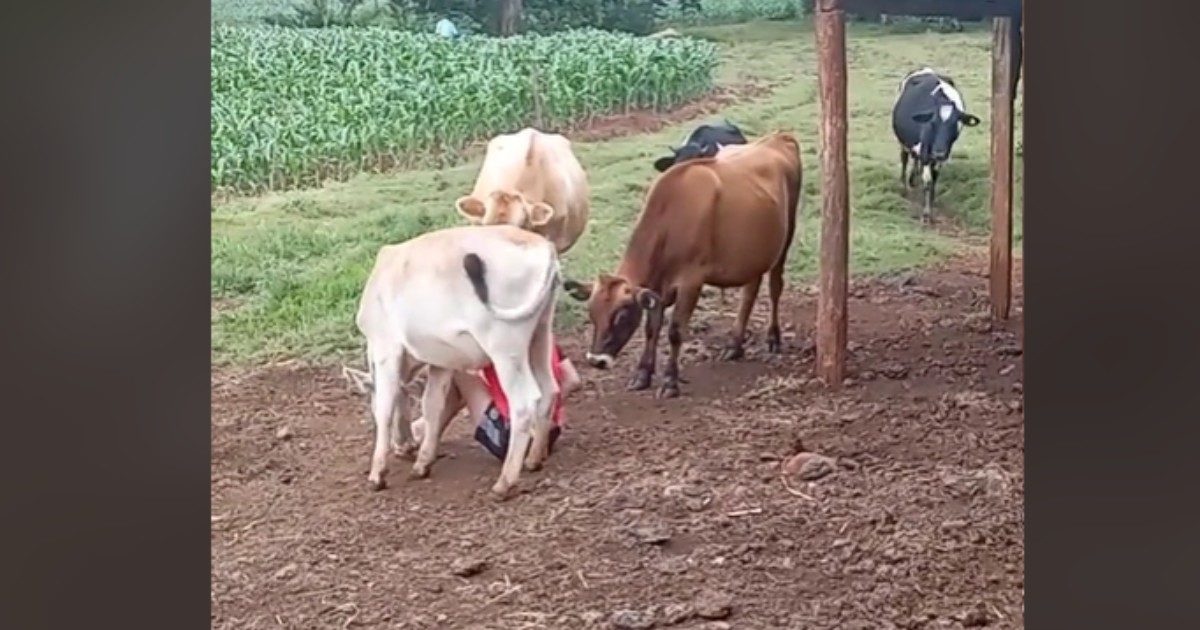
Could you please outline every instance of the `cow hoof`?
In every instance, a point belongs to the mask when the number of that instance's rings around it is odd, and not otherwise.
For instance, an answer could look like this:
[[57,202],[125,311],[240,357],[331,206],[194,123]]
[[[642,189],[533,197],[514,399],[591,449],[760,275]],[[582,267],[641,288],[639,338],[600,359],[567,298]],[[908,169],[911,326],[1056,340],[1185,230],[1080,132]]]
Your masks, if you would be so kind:
[[782,354],[782,348],[780,340],[776,339],[770,339],[767,344],[767,348],[769,353],[774,354]]
[[924,225],[930,226],[934,223],[932,215],[926,214],[922,214],[921,220]]
[[430,465],[418,462],[413,465],[411,473],[414,478],[427,478],[430,473]]
[[628,384],[627,388],[631,391],[639,391],[647,389],[650,387],[652,378],[650,373],[645,371],[639,371]]
[[381,474],[378,478],[368,477],[368,486],[373,491],[380,491],[386,489],[387,485],[386,479]]
[[526,461],[523,466],[525,471],[530,472],[536,472],[541,470],[543,466],[543,462],[539,461]]
[[676,398],[681,394],[677,384],[664,384],[659,390],[657,394],[657,398],[664,399]]
[[407,459],[411,459],[417,450],[417,445],[414,443],[407,443],[403,444],[393,444],[392,447],[393,454],[398,457]]
[[505,501],[511,498],[516,494],[514,486],[502,481],[498,481],[492,488],[492,495],[495,500],[500,501]]
[[735,346],[729,346],[724,349],[720,357],[722,361],[733,361],[742,359],[744,356],[744,347],[740,345]]

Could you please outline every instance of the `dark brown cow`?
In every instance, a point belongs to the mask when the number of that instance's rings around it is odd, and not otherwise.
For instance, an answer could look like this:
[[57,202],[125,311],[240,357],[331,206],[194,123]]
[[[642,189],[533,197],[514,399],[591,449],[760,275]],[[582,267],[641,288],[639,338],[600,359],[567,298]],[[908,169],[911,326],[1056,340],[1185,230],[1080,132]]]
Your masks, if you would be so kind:
[[764,274],[770,273],[771,320],[768,335],[768,350],[777,354],[781,349],[778,309],[787,252],[795,233],[802,175],[798,140],[789,132],[777,132],[749,144],[726,147],[717,155],[676,164],[660,175],[650,189],[622,260],[613,274],[601,274],[590,286],[568,280],[563,286],[577,299],[587,300],[593,332],[587,359],[592,366],[607,370],[634,333],[646,312],[646,344],[630,389],[648,389],[654,372],[657,343],[665,308],[674,306],[668,332],[670,355],[659,397],[678,396],[678,357],[683,336],[704,284],[722,288],[743,287],[742,300],[732,336],[722,356],[725,361],[742,357],[745,330]]

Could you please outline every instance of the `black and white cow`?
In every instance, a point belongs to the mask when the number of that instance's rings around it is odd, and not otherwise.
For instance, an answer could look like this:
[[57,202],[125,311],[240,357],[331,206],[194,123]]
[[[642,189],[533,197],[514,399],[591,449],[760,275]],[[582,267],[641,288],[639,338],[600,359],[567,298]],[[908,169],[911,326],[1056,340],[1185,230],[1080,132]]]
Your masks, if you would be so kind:
[[722,124],[707,124],[701,125],[691,132],[684,140],[681,146],[677,148],[667,147],[674,155],[662,157],[655,161],[654,166],[659,172],[665,171],[674,164],[698,158],[715,156],[722,146],[747,143],[746,136],[734,125],[727,120]]
[[[924,202],[922,216],[924,222],[932,222],[932,208],[939,168],[949,158],[954,143],[958,137],[962,126],[975,126],[980,122],[979,118],[966,112],[963,98],[951,78],[926,67],[908,74],[902,80],[893,111],[893,130],[901,146],[901,181],[908,187],[913,187],[919,170],[924,184]],[[912,172],[907,172],[910,156],[914,162]]]

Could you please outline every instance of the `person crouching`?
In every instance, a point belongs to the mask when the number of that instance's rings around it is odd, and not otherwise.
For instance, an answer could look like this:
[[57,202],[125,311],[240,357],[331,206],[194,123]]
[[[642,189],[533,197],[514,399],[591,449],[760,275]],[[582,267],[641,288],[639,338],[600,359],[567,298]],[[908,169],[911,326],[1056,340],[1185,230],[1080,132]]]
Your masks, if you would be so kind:
[[[475,440],[501,461],[505,459],[510,438],[509,405],[493,366],[489,365],[477,374],[461,371],[454,373],[451,387],[447,397],[446,420],[442,433],[465,404],[471,418],[476,419]],[[563,398],[581,387],[582,382],[573,364],[563,356],[559,347],[555,344],[552,357],[552,374],[560,390],[553,403],[551,414],[552,423],[549,435],[549,445],[551,449],[561,433],[563,424]],[[423,439],[426,423],[422,416],[411,422],[412,433],[418,445]]]

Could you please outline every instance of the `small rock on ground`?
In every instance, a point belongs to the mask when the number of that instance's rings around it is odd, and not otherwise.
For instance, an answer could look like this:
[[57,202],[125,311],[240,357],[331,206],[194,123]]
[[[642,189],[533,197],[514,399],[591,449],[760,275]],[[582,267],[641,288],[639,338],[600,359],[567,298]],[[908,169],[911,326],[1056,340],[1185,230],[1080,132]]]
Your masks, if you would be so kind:
[[471,577],[477,575],[485,570],[488,566],[486,560],[475,558],[459,558],[452,563],[451,568],[451,573],[456,576],[463,577]]
[[279,428],[276,432],[275,436],[278,440],[285,441],[289,440],[294,436],[294,432],[290,426],[285,425]]
[[814,481],[822,478],[835,471],[837,466],[837,461],[833,458],[820,455],[816,455],[805,462],[801,467],[799,471],[799,478],[806,481]]
[[646,612],[633,610],[621,610],[613,612],[610,618],[610,623],[611,627],[622,630],[647,630],[651,628],[655,625],[655,621],[653,617]]
[[634,529],[633,534],[640,543],[651,545],[662,545],[669,541],[671,537],[671,533],[666,529],[662,527],[652,526],[645,526]]
[[903,364],[897,363],[885,363],[885,364],[878,366],[878,372],[887,378],[896,380],[905,378],[909,372],[909,368]]
[[697,616],[707,619],[717,620],[729,617],[732,612],[732,597],[725,593],[709,590],[704,590],[695,597],[694,606]]
[[795,455],[785,463],[783,469],[785,474],[794,475],[798,474],[801,479],[807,481],[815,481],[835,471],[837,463],[835,459],[814,453],[807,452]]
[[667,625],[673,625],[685,622],[695,615],[695,611],[690,605],[684,604],[669,604],[664,610],[662,616],[663,623]]
[[962,621],[963,627],[980,627],[987,626],[990,621],[988,614],[982,610],[977,609],[969,612],[963,617]]
[[275,580],[288,580],[295,576],[298,572],[298,565],[294,563],[291,563],[279,569],[274,575]]

